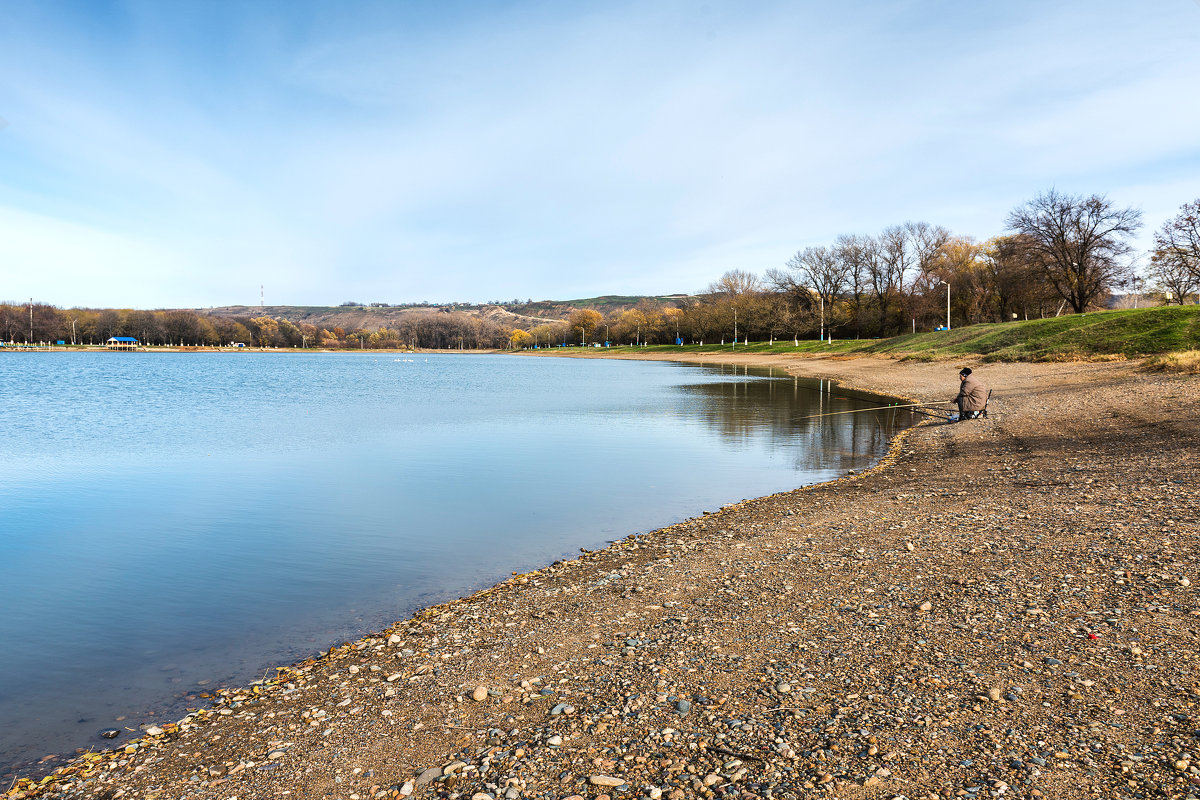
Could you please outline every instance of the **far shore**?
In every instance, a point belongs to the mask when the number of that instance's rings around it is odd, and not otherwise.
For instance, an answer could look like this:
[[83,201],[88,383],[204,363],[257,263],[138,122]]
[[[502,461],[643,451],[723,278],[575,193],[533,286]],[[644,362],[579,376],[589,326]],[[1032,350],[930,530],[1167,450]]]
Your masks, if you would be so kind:
[[174,724],[145,727],[142,738],[121,750],[84,755],[40,785],[18,781],[6,797],[381,798],[692,798],[1186,797],[1200,792],[1197,704],[1200,700],[1200,447],[1200,388],[1195,377],[1145,373],[1137,361],[1054,363],[902,362],[889,359],[719,353],[543,353],[775,367],[872,392],[932,403],[954,396],[958,366],[971,366],[994,392],[989,419],[952,424],[931,421],[900,435],[877,468],[832,482],[747,501],[529,573],[457,601],[425,610],[384,631],[280,670],[279,678],[221,692],[216,704]]

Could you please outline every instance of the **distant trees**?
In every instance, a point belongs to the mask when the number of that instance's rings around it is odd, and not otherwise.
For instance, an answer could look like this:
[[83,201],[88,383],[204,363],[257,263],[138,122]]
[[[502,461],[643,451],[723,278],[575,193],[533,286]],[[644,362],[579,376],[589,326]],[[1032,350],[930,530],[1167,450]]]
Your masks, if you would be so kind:
[[1155,250],[1152,255],[1149,276],[1166,295],[1169,302],[1184,304],[1190,295],[1200,292],[1200,198],[1193,202],[1184,204],[1177,216],[1165,222],[1155,234]]
[[1141,227],[1141,212],[1132,208],[1119,208],[1101,194],[1088,197],[1066,195],[1051,189],[1013,210],[1007,220],[1008,228],[1021,235],[1030,257],[1038,266],[1043,278],[1073,311],[1081,313],[1101,299],[1112,289],[1125,285],[1132,276],[1132,266],[1128,257],[1132,251],[1130,240]]
[[568,326],[572,336],[578,334],[580,343],[596,341],[596,329],[603,324],[604,318],[600,312],[588,308],[584,308],[573,311],[568,320]]

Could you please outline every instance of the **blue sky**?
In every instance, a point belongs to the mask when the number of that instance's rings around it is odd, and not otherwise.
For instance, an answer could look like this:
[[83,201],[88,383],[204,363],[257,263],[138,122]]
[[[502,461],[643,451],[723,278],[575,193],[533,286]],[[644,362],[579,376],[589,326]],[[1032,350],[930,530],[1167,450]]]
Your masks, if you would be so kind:
[[924,220],[981,239],[1001,233],[1010,209],[1051,186],[1070,193],[1100,193],[1143,210],[1148,234],[1200,190],[1200,0],[1128,2],[586,2],[74,2],[3,0],[0,14],[0,299],[35,299],[60,305],[182,307],[257,303],[261,284],[268,304],[532,299],[695,291],[730,268],[754,271],[780,266],[798,249],[909,220]]

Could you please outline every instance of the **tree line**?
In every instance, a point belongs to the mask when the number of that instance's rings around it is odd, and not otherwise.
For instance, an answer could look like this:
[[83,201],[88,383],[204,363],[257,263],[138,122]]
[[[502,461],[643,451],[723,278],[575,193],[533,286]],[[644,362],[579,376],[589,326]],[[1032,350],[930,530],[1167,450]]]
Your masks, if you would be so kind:
[[62,309],[46,303],[9,303],[0,303],[0,330],[4,341],[22,343],[69,343],[75,345],[100,345],[115,336],[131,337],[148,346],[212,347],[238,345],[251,347],[353,349],[384,348],[394,349],[413,348],[442,349],[461,348],[491,349],[506,347],[512,330],[489,320],[458,312],[422,311],[407,315],[391,327],[349,330],[337,326],[330,329],[268,316],[228,317],[202,314],[191,310]]
[[980,242],[925,222],[906,222],[873,234],[844,234],[827,244],[801,249],[780,266],[757,273],[732,268],[697,295],[665,303],[646,300],[632,308],[605,314],[591,308],[575,309],[567,319],[519,329],[455,310],[417,311],[386,327],[354,330],[332,329],[267,316],[218,317],[185,310],[60,309],[47,304],[0,304],[0,327],[6,341],[100,343],[112,336],[131,336],[148,345],[218,346],[236,343],[266,347],[377,348],[516,348],[609,342],[620,344],[701,343],[809,338],[866,338],[891,336],[916,329],[1036,318],[1103,307],[1115,292],[1129,289],[1138,300],[1184,304],[1200,297],[1200,199],[1186,204],[1154,233],[1154,248],[1142,264],[1131,242],[1142,226],[1141,211],[1116,205],[1102,195],[1072,196],[1052,189],[1015,208],[1007,217],[1005,234]]
[[826,245],[809,247],[795,253],[784,265],[757,274],[737,269],[728,271],[697,296],[664,308],[648,304],[605,316],[589,309],[577,310],[568,320],[514,333],[511,342],[518,347],[575,342],[636,343],[758,341],[812,337],[865,338],[892,336],[916,329],[1029,319],[1104,307],[1115,291],[1130,290],[1138,302],[1183,304],[1200,298],[1200,200],[1183,205],[1177,216],[1161,224],[1143,273],[1131,242],[1142,225],[1139,210],[1119,207],[1103,196],[1071,196],[1050,189],[1009,213],[1006,233],[981,242],[924,222],[907,222],[870,235],[845,234]]

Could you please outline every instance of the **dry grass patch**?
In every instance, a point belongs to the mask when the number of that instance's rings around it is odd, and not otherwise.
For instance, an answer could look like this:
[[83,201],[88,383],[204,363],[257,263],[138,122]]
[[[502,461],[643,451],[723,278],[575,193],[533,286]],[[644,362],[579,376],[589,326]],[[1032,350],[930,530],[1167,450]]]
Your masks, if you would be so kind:
[[1148,359],[1145,366],[1148,371],[1167,372],[1185,374],[1200,374],[1200,350],[1188,350],[1179,352],[1163,354]]

